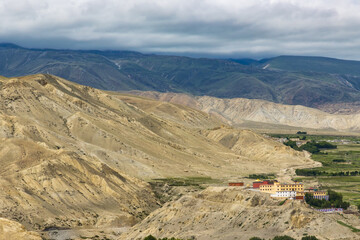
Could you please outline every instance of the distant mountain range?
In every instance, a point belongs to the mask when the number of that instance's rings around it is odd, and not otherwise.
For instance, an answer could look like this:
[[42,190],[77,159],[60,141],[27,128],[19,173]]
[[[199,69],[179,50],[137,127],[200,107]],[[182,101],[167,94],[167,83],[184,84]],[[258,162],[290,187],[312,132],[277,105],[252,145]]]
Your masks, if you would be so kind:
[[47,73],[59,76],[84,85],[106,90],[126,91],[131,90],[147,90],[184,93],[200,96],[206,95],[221,98],[237,98],[262,99],[278,103],[295,104],[320,108],[325,105],[344,103],[348,105],[353,103],[360,104],[360,62],[317,57],[282,56],[258,61],[251,59],[212,59],[157,55],[126,51],[68,50],[38,49],[28,49],[12,44],[0,44],[0,76],[13,77],[39,73]]

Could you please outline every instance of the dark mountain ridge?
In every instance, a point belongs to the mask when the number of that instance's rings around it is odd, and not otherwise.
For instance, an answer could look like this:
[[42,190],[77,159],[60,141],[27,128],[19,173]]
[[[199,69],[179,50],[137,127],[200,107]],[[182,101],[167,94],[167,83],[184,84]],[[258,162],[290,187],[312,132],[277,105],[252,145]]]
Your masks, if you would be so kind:
[[241,59],[233,59],[229,60],[157,55],[128,51],[72,50],[38,49],[28,49],[10,43],[0,44],[0,75],[7,77],[13,77],[41,73],[53,74],[84,85],[106,90],[124,91],[135,90],[148,90],[164,92],[179,92],[197,95],[206,95],[223,98],[233,98],[240,97],[252,99],[263,99],[279,103],[303,105],[313,107],[318,107],[324,104],[341,103],[350,103],[360,101],[360,62],[318,57],[308,57],[282,56],[263,60]]

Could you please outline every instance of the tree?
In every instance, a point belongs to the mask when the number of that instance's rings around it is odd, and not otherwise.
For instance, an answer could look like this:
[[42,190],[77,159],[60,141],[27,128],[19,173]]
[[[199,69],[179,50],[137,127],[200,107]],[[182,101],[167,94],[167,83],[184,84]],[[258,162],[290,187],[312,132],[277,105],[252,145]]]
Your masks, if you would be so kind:
[[300,150],[305,150],[311,153],[316,153],[320,152],[319,148],[312,142],[309,142],[305,144],[300,147]]
[[358,210],[360,213],[360,203],[358,204],[357,205]]
[[145,240],[157,240],[154,236],[150,235],[148,235],[148,236],[143,239]]
[[289,146],[295,150],[299,150],[299,149],[295,141],[289,140],[286,142],[284,142],[284,145]]
[[314,236],[305,236],[304,238],[303,236],[301,240],[317,240],[319,239]]
[[248,240],[264,240],[264,239],[257,237],[253,237]]
[[274,240],[295,240],[295,239],[289,236],[285,235],[283,236],[277,236],[272,239]]
[[334,191],[329,189],[328,192],[329,197],[329,201],[334,202],[338,200],[342,201],[343,199],[343,197],[341,193],[338,193]]
[[305,200],[307,203],[311,201],[313,198],[311,194],[309,193],[305,193]]

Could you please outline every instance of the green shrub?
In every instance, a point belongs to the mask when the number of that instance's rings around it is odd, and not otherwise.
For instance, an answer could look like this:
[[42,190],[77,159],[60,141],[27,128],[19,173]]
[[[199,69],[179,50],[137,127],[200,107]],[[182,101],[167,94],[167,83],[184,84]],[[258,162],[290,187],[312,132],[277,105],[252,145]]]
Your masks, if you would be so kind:
[[271,173],[268,174],[262,173],[258,174],[250,174],[248,177],[248,178],[253,179],[271,179],[275,178],[275,174]]
[[299,150],[298,151],[300,150],[297,146],[296,142],[291,140],[286,141],[288,142],[284,142],[284,145],[289,146],[295,150]]
[[154,236],[150,235],[148,235],[148,236],[143,239],[145,240],[157,240]]
[[274,240],[295,240],[295,239],[289,236],[285,235],[283,236],[277,236],[272,239]]
[[319,239],[314,236],[306,236],[301,239],[302,240],[317,240]]
[[314,141],[308,142],[305,144],[299,147],[297,146],[295,141],[293,141],[289,140],[289,141],[283,143],[288,146],[289,146],[295,150],[296,150],[300,151],[305,150],[311,153],[319,153],[320,151],[320,149],[332,149],[337,148],[337,146],[330,143],[324,141],[316,142]]
[[311,153],[316,153],[320,152],[319,148],[312,142],[309,142],[303,145],[298,149],[303,150],[305,150]]
[[279,206],[281,206],[288,200],[286,199],[282,201],[279,203]]
[[334,159],[331,161],[336,162],[346,162],[346,160],[342,159]]

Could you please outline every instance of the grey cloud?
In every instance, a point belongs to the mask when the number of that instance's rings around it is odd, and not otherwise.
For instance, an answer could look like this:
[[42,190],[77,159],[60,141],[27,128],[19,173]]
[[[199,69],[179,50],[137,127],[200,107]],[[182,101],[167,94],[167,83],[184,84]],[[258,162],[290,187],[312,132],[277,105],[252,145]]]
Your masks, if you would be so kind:
[[360,59],[360,31],[358,30],[360,22],[360,6],[357,1],[313,0],[294,1],[290,0],[259,0],[255,1],[241,0],[139,0],[126,1],[122,0],[70,0],[66,1],[54,0],[1,0],[0,5],[0,13],[2,20],[0,27],[0,41],[11,41],[29,47],[120,49],[126,49],[147,52],[179,53],[199,56],[203,55],[230,56],[265,56],[281,54],[318,55],[343,58]]

